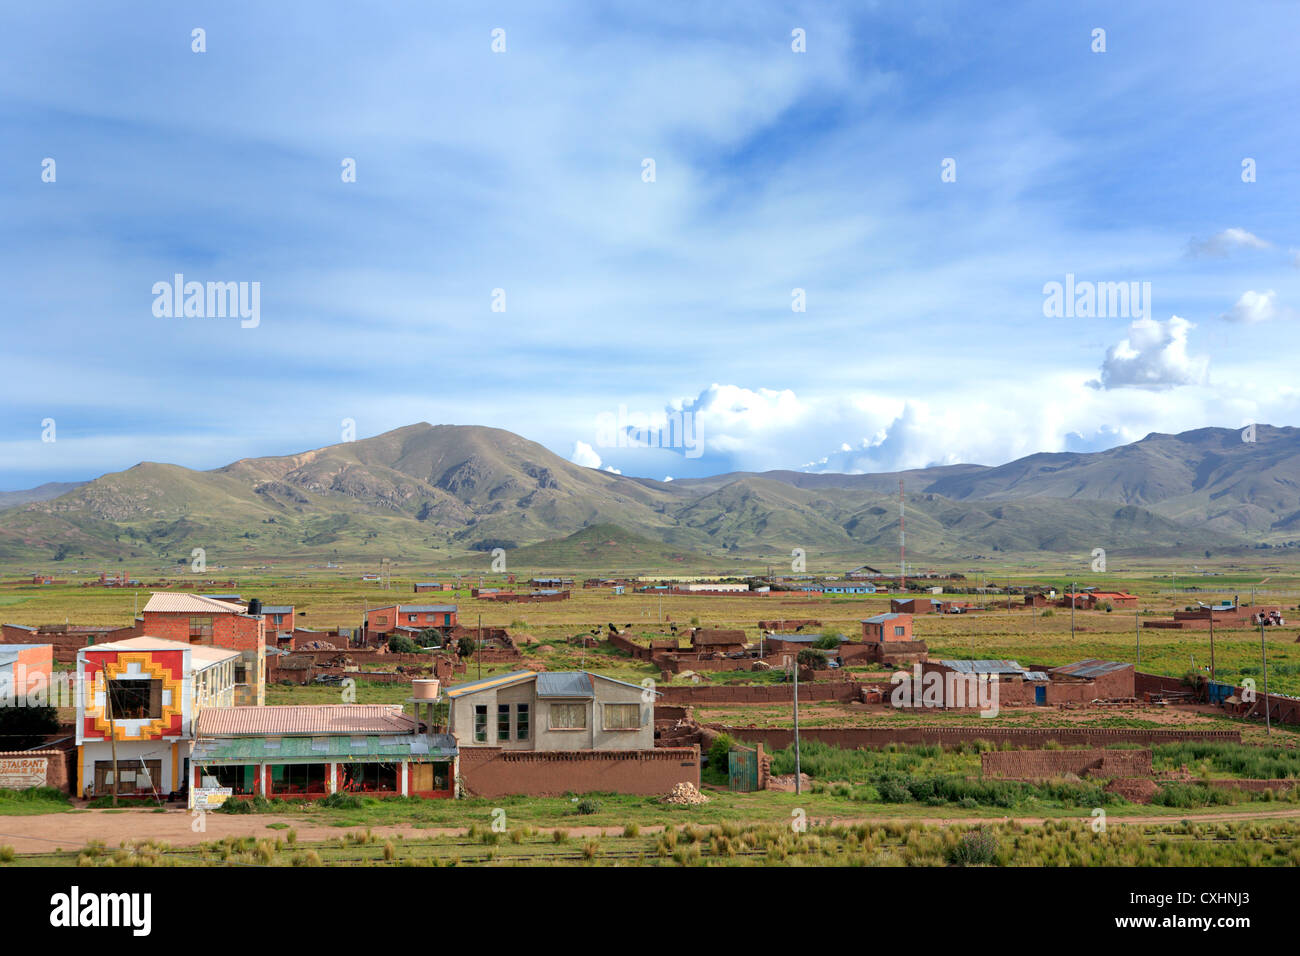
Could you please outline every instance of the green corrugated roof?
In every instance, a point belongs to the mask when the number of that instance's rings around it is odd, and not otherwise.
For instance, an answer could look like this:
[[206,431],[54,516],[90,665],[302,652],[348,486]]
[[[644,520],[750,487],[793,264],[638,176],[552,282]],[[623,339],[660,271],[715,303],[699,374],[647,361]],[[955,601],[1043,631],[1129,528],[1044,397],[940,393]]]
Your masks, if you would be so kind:
[[453,736],[445,734],[427,735],[407,735],[248,737],[218,738],[197,738],[191,758],[196,763],[271,763],[291,761],[335,762],[353,760],[367,761],[382,758],[419,761],[442,760],[455,756],[458,750]]

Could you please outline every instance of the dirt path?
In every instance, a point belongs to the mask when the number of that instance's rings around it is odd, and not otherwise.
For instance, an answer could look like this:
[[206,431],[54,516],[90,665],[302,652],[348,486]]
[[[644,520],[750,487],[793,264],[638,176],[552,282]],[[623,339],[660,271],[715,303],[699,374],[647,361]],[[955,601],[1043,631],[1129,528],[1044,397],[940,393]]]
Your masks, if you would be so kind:
[[[288,831],[269,827],[278,822],[296,830],[298,843],[322,842],[350,831],[363,832],[367,827],[346,828],[309,822],[289,815],[265,814],[233,815],[214,813],[206,814],[204,833],[193,830],[194,818],[186,810],[173,810],[163,813],[132,811],[115,813],[100,811],[0,817],[0,845],[10,845],[20,854],[78,851],[94,839],[114,848],[123,841],[159,840],[180,847],[232,837],[280,838]],[[1176,816],[1107,815],[1107,825],[1176,823],[1185,820],[1200,823],[1300,819],[1300,807],[1231,813],[1219,811],[1190,812]],[[891,816],[887,817],[836,817],[810,819],[809,824],[853,825],[915,822],[939,826],[966,825],[982,822],[1038,826],[1057,818],[1023,817],[979,818],[924,818]],[[405,839],[466,835],[467,827],[369,826],[375,835],[385,838],[401,835]],[[621,835],[623,827],[563,827],[575,838]],[[639,830],[647,835],[663,831],[664,825],[645,825]],[[557,827],[536,827],[539,832],[549,833]],[[1090,818],[1085,817],[1073,818],[1082,824],[1091,823]]]

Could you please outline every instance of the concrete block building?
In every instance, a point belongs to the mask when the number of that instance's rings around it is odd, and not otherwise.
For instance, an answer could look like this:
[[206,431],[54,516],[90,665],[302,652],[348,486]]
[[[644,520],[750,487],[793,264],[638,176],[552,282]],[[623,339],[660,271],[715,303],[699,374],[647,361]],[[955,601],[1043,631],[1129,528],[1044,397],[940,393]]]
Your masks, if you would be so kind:
[[238,651],[144,636],[82,648],[77,659],[78,695],[76,721],[77,767],[73,793],[99,796],[112,793],[114,782],[114,750],[117,764],[116,781],[118,796],[162,796],[184,789],[197,716],[205,707],[234,705]]

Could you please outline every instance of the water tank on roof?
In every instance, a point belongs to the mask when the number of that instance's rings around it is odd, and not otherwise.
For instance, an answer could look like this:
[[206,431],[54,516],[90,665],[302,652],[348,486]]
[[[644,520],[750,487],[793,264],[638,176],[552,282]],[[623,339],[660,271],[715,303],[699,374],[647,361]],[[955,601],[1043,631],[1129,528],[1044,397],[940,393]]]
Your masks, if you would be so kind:
[[247,613],[250,615],[260,615],[262,612],[262,602],[258,599],[254,598],[250,600]]

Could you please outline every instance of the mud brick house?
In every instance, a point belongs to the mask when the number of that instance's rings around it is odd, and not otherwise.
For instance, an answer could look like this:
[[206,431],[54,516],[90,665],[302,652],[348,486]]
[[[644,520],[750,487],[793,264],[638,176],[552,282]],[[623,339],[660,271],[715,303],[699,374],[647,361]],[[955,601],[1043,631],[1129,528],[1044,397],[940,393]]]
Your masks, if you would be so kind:
[[389,635],[400,628],[407,628],[419,631],[430,629],[436,630],[445,637],[457,624],[457,605],[387,605],[367,610],[364,617],[364,629],[365,643],[370,644],[386,640]]
[[78,694],[76,721],[77,767],[73,793],[109,794],[114,787],[113,743],[115,739],[119,796],[150,796],[167,794],[184,789],[192,746],[195,718],[207,707],[233,706],[235,695],[235,671],[241,655],[233,650],[144,636],[83,648],[77,655],[77,677],[83,693]]
[[444,590],[444,585],[439,582],[420,582],[414,584],[413,589],[414,593],[439,592]]
[[47,644],[0,644],[0,706],[13,706],[19,698],[27,699],[29,695],[48,694],[54,661],[53,645]]
[[862,620],[864,642],[877,643],[894,641],[903,642],[913,642],[912,614],[889,612]]
[[[923,675],[934,673],[973,676],[983,678],[996,677],[998,684],[998,700],[1000,705],[1032,705],[1085,704],[1097,700],[1134,698],[1135,673],[1133,665],[1121,662],[1090,659],[1050,669],[1029,669],[1012,660],[946,660],[930,661],[921,665]],[[945,699],[943,706],[951,706],[952,702]],[[950,688],[951,684],[945,681],[944,688]]]
[[1093,589],[1087,589],[1080,592],[1074,593],[1066,592],[1058,602],[1058,606],[1062,608],[1070,608],[1073,602],[1074,609],[1093,610],[1106,603],[1113,608],[1138,608],[1138,596],[1119,591],[1100,591]]
[[1048,695],[1049,703],[1069,697],[1076,697],[1080,700],[1135,698],[1135,665],[1123,662],[1089,659],[1049,669],[1048,673],[1054,683],[1054,692]]
[[666,794],[680,781],[699,786],[700,760],[699,747],[654,747],[654,691],[585,671],[545,672],[521,671],[450,687],[446,692],[449,708],[449,728],[459,747],[461,775],[465,792],[481,797],[599,792]]
[[248,798],[258,795],[274,798],[319,799],[337,792],[383,797],[453,798],[457,773],[457,747],[451,735],[428,732],[428,726],[396,705],[379,705],[309,705],[209,708],[199,715],[192,758],[191,805],[216,790],[221,798]]
[[914,615],[919,614],[938,613],[941,602],[930,598],[908,598],[906,599],[891,599],[890,606],[890,613]]
[[265,704],[265,672],[266,620],[263,615],[245,612],[240,605],[203,596],[170,592],[155,592],[145,606],[137,626],[141,635],[237,651],[241,660],[236,665],[234,704]]
[[691,651],[697,653],[731,654],[744,653],[747,645],[745,631],[741,629],[695,628],[690,633]]
[[268,634],[273,633],[277,635],[291,635],[295,628],[295,607],[291,605],[263,605],[260,612],[266,619],[266,626]]

